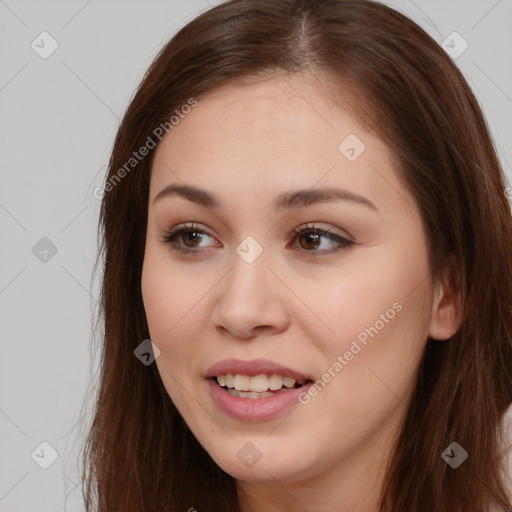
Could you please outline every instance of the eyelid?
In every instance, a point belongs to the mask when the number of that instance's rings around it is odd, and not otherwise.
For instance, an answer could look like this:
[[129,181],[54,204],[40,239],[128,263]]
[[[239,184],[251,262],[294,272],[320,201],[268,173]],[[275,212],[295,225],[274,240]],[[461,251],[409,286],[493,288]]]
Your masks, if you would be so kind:
[[176,235],[183,231],[196,231],[206,235],[212,238],[216,238],[210,233],[209,234],[208,228],[203,227],[200,223],[193,222],[179,224],[171,229],[165,231],[161,236],[162,241],[169,243],[169,239],[173,238]]
[[332,227],[328,226],[329,227],[324,227],[320,224],[325,224],[319,221],[317,222],[314,221],[306,224],[301,225],[293,230],[292,234],[310,229],[311,230],[316,230],[333,234],[340,237],[350,241],[354,241],[354,237],[347,231],[339,228],[334,228],[342,232],[334,231]]
[[350,236],[346,236],[332,231],[329,228],[325,229],[318,226],[311,222],[311,225],[307,224],[299,227],[294,230],[292,234],[293,236],[292,242],[296,241],[299,236],[309,232],[317,233],[321,236],[335,242],[337,246],[328,250],[317,250],[309,251],[305,250],[301,251],[308,256],[317,257],[328,256],[335,253],[346,250],[357,244]]
[[[293,230],[291,234],[292,238],[291,243],[297,240],[297,237],[309,232],[315,232],[322,237],[327,238],[337,244],[337,246],[328,250],[308,250],[304,249],[301,251],[307,255],[315,257],[327,256],[334,253],[345,250],[356,244],[356,243],[350,235],[346,236],[332,231],[328,228],[324,228],[320,227],[313,222],[299,226]],[[194,231],[207,236],[216,240],[216,245],[220,244],[215,237],[208,232],[208,229],[203,228],[199,223],[190,222],[188,223],[179,224],[171,229],[163,233],[161,237],[162,242],[168,244],[174,252],[192,255],[197,255],[201,248],[187,248],[181,247],[172,240],[182,233]],[[203,247],[203,250],[213,246]]]

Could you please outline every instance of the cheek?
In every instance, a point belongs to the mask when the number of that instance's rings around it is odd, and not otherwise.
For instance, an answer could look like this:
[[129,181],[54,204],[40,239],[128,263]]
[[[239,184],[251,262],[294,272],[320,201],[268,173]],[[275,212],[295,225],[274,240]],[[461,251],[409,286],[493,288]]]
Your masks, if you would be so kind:
[[[428,262],[425,254],[419,249],[414,255],[406,251],[381,251],[379,257],[366,261],[362,258],[337,280],[333,279],[328,286],[322,281],[311,287],[311,299],[323,323],[329,330],[323,328],[324,335],[314,338],[325,357],[325,372],[322,380],[336,380],[337,384],[331,387],[339,392],[350,383],[352,397],[357,401],[366,395],[383,398],[381,394],[393,396],[388,388],[402,395],[411,383],[427,339],[432,290],[428,274]],[[334,379],[332,374],[345,376]]]
[[191,342],[194,338],[193,333],[184,332],[185,320],[187,318],[185,308],[188,300],[181,287],[177,285],[176,276],[149,254],[146,254],[143,268],[141,284],[144,306],[151,340],[160,349],[160,354],[155,363],[167,393],[179,410],[185,412],[188,406],[188,401],[183,392],[183,387],[188,388],[186,380],[190,374],[188,369],[191,356],[194,349]]
[[[316,280],[303,280],[300,287],[321,324],[319,333],[322,337],[325,349],[330,347],[329,353],[335,356],[349,349],[352,341],[358,340],[363,347],[372,340],[391,338],[397,341],[425,334],[430,312],[429,299],[431,293],[429,282],[425,278],[428,274],[428,265],[426,260],[417,254],[414,258],[408,254],[402,254],[399,259],[392,251],[379,251],[378,257],[358,257],[356,262],[339,271],[338,276],[333,276],[332,268],[325,276],[318,275]],[[314,317],[309,314],[303,317],[309,319]],[[307,329],[311,331],[312,321]]]
[[149,328],[153,340],[156,344],[158,340],[167,344],[167,339],[171,340],[176,331],[191,324],[190,318],[197,318],[201,299],[210,285],[201,280],[194,279],[193,273],[182,268],[171,262],[171,258],[163,251],[148,246],[146,252],[142,272],[141,286],[144,306]]
[[[143,301],[151,340],[157,345],[161,352],[156,364],[160,368],[166,368],[170,374],[174,375],[180,363],[186,361],[187,355],[192,349],[193,333],[187,333],[186,329],[192,325],[189,321],[190,315],[197,315],[196,311],[192,309],[194,296],[194,290],[183,282],[172,268],[162,258],[148,250],[145,257],[142,273],[141,285]],[[161,372],[164,382],[169,379]]]
[[207,327],[208,313],[206,309],[208,305],[205,295],[214,283],[193,277],[195,272],[170,262],[170,258],[163,252],[153,249],[149,246],[146,253],[143,266],[141,284],[144,306],[151,340],[161,351],[156,363],[164,385],[175,404],[182,410],[187,407],[191,397],[184,391],[192,388],[191,376],[197,373],[193,363],[201,351],[202,334]]

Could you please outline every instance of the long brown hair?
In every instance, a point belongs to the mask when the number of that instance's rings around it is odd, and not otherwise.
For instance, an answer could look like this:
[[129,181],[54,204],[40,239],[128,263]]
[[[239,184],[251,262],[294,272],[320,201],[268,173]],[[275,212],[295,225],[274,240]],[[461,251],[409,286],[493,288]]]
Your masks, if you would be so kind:
[[[200,104],[202,94],[236,80],[307,71],[323,78],[334,102],[339,90],[353,92],[351,106],[365,124],[392,149],[398,173],[417,203],[426,229],[433,280],[451,265],[453,286],[460,293],[463,318],[459,331],[448,341],[427,340],[412,400],[387,470],[381,498],[381,510],[389,512],[450,511],[483,512],[493,505],[506,512],[511,506],[503,480],[502,418],[512,399],[512,224],[510,208],[505,192],[505,177],[480,107],[459,69],[427,33],[406,17],[381,3],[365,0],[232,0],[208,10],[182,28],[159,53],[147,72],[123,118],[113,148],[101,210],[100,230],[104,268],[101,301],[102,339],[100,377],[93,419],[83,454],[83,485],[87,510],[100,512],[161,511],[235,512],[240,510],[235,480],[218,467],[193,436],[165,390],[155,364],[144,366],[134,355],[134,349],[149,336],[141,294],[141,274],[145,243],[150,173],[154,151],[126,168],[135,151],[146,144],[150,135],[193,97]],[[457,470],[447,465],[440,455],[455,440],[470,454]]]

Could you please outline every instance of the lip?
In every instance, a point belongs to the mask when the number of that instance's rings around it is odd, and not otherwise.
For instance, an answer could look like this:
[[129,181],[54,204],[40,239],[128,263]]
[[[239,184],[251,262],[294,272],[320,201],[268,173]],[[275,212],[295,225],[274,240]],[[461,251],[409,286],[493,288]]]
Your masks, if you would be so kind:
[[279,375],[283,377],[290,377],[298,381],[314,380],[314,377],[269,360],[261,359],[244,360],[240,359],[225,359],[216,363],[205,372],[205,377],[207,379],[230,373],[250,376],[254,376],[262,374],[271,375]]
[[273,396],[255,399],[234,397],[219,386],[214,377],[228,373],[252,376],[263,374],[290,377],[298,381],[303,380],[314,381],[312,377],[277,363],[268,360],[258,359],[251,360],[230,359],[221,361],[209,368],[205,374],[205,378],[209,388],[211,398],[220,410],[231,417],[239,421],[256,422],[274,419],[290,408],[299,403],[299,395],[307,391],[314,382],[309,382],[301,387],[278,393]]
[[224,390],[214,379],[211,378],[206,380],[210,391],[210,395],[218,408],[226,414],[239,421],[258,422],[274,419],[293,406],[299,404],[299,395],[307,391],[314,384],[313,382],[307,383],[301,387],[276,394],[275,396],[255,399],[234,397]]

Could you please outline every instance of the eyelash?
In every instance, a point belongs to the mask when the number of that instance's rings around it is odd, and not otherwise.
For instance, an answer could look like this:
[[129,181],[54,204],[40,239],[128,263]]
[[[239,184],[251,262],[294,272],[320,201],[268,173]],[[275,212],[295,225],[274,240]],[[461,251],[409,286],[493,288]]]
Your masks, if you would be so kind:
[[[315,250],[309,251],[304,248],[304,251],[318,257],[318,252],[321,255],[329,254],[341,250],[346,250],[356,243],[332,232],[317,228],[314,225],[297,228],[293,232],[294,239],[306,233],[314,233],[325,237],[339,244],[339,246],[330,250]],[[193,249],[181,247],[177,244],[175,239],[184,234],[190,232],[197,233],[203,235],[212,236],[194,224],[189,225],[179,226],[170,230],[162,235],[162,241],[170,246],[173,251],[184,254],[197,254],[200,249]]]

